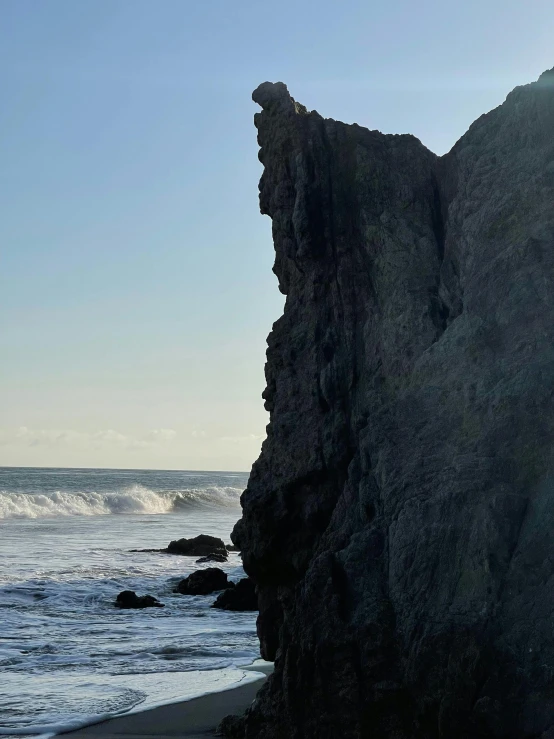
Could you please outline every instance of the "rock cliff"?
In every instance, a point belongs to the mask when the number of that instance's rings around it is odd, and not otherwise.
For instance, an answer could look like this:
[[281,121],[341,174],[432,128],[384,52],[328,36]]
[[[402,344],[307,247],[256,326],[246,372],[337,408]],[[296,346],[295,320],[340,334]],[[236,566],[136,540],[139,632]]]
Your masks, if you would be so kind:
[[295,102],[282,83],[261,85],[252,96],[263,110],[254,117],[264,170],[260,185],[260,210],[272,218],[276,274],[287,304],[268,338],[265,402],[270,414],[269,432],[242,499],[243,515],[231,537],[243,552],[245,570],[258,584],[260,607],[258,630],[264,657],[277,665],[243,724],[247,739],[501,739],[554,738],[554,69],[533,84],[514,89],[503,105],[477,120],[450,153],[439,159],[411,135],[387,135],[327,119]]

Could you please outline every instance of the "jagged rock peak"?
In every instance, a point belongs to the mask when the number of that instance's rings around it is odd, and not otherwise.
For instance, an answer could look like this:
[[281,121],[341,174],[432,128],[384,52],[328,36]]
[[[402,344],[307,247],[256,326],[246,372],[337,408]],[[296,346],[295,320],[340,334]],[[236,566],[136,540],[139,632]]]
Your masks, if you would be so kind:
[[304,106],[294,100],[290,94],[286,85],[282,82],[270,83],[272,82],[264,82],[256,88],[252,95],[253,101],[260,105],[264,110],[291,113],[304,114],[308,112]]
[[554,68],[546,71],[539,77],[538,82],[543,85],[550,86],[554,86]]

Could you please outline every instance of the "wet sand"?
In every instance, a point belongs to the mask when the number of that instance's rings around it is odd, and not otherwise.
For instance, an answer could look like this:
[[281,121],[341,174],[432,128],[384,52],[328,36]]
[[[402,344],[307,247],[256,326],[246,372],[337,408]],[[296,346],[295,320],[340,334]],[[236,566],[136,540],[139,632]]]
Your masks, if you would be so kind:
[[229,714],[240,714],[248,708],[273,666],[268,663],[260,665],[259,663],[245,669],[265,673],[263,677],[244,685],[240,684],[223,691],[164,706],[157,707],[136,713],[126,714],[62,735],[72,739],[95,739],[137,739],[186,737],[186,739],[207,739],[215,736],[215,730],[220,721]]

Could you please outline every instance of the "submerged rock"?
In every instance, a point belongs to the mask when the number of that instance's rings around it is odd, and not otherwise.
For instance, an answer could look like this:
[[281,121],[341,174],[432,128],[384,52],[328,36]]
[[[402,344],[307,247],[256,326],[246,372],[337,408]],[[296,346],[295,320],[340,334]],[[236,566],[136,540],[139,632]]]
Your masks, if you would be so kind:
[[227,550],[223,541],[219,538],[206,535],[200,535],[190,539],[183,538],[178,540],[171,541],[166,551],[171,554],[190,556],[199,556],[220,555],[226,560],[228,556]]
[[227,573],[218,568],[207,568],[202,570],[198,570],[179,582],[174,592],[178,592],[187,595],[204,595],[228,588],[234,587],[233,583],[228,581]]
[[214,553],[209,555],[202,557],[196,560],[196,563],[200,563],[219,562],[221,563],[226,561],[227,557],[222,554],[218,553]]
[[245,722],[248,739],[360,739],[528,739],[554,737],[554,700],[552,618],[554,605],[554,69],[534,84],[516,88],[501,106],[478,119],[448,154],[439,159],[411,135],[387,135],[323,118],[293,101],[284,84],[263,84],[253,95],[263,110],[255,115],[263,173],[260,183],[260,210],[271,217],[276,254],[274,269],[286,298],[285,309],[268,338],[265,401],[270,417],[267,437],[242,499],[243,515],[231,537],[242,553],[245,570],[257,583],[260,607],[258,626],[263,658],[278,661]]
[[212,607],[225,610],[238,611],[258,611],[258,601],[254,582],[249,578],[243,578],[231,589],[224,592],[219,595]]
[[140,609],[152,607],[164,607],[164,604],[160,602],[154,597],[150,595],[139,596],[133,591],[122,591],[117,597],[114,605],[119,608],[124,609]]

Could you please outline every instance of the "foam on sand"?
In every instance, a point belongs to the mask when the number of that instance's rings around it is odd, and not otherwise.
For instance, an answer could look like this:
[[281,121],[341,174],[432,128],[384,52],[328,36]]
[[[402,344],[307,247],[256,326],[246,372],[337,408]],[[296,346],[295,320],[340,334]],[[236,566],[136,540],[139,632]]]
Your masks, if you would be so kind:
[[175,735],[186,736],[194,732],[205,732],[215,727],[223,717],[231,713],[241,713],[251,704],[262,683],[273,668],[273,664],[258,660],[251,665],[244,667],[236,682],[216,691],[203,691],[183,699],[160,702],[144,706],[140,705],[127,711],[98,714],[55,724],[36,725],[31,727],[9,728],[0,728],[0,736],[21,736],[30,735],[39,736],[43,739],[56,735],[70,733],[74,736],[107,736],[113,733],[120,733],[149,736],[153,734],[167,736]]

